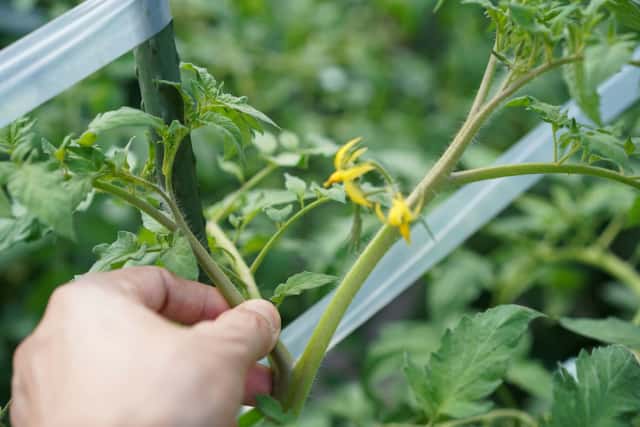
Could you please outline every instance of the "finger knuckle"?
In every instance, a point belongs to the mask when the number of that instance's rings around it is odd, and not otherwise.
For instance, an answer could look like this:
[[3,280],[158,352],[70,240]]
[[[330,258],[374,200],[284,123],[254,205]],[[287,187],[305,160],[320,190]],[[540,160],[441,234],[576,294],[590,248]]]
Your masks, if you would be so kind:
[[73,298],[76,291],[77,291],[77,287],[72,285],[64,285],[56,288],[50,296],[48,305],[51,307],[55,307],[60,306],[67,304],[69,300]]

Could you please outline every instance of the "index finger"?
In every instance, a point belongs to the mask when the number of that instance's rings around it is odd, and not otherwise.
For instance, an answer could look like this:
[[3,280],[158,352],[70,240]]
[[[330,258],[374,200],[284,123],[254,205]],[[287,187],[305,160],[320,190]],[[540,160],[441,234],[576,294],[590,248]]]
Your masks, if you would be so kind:
[[189,325],[205,320],[212,320],[230,308],[218,290],[211,286],[181,278],[162,268],[147,266],[144,267],[131,267],[104,273],[91,273],[81,277],[79,281],[115,289],[123,292],[127,296],[151,310],[171,320]]

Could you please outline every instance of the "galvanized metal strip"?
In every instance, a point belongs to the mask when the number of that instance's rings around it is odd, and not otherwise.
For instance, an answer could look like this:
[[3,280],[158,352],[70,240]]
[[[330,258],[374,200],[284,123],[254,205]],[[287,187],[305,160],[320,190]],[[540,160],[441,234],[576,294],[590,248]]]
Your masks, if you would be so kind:
[[75,8],[4,49],[0,51],[0,128],[39,106],[150,38],[171,22],[169,0],[88,0]]

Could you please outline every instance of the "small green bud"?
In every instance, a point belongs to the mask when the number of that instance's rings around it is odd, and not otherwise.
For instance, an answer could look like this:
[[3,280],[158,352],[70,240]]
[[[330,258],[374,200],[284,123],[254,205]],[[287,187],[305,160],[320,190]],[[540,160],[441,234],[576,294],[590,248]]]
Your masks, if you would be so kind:
[[77,142],[80,145],[85,147],[89,147],[94,145],[97,139],[97,134],[93,132],[89,131],[88,131],[84,133],[83,133]]

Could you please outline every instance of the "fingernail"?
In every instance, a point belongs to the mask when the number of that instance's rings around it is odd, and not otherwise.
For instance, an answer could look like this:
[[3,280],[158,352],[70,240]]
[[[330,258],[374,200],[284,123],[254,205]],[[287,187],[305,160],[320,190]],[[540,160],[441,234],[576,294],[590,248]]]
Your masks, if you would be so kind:
[[269,302],[265,300],[259,299],[252,299],[254,300],[249,300],[243,303],[242,306],[245,309],[254,312],[258,314],[267,320],[275,336],[279,334],[281,322],[279,314],[277,310],[274,305]]

